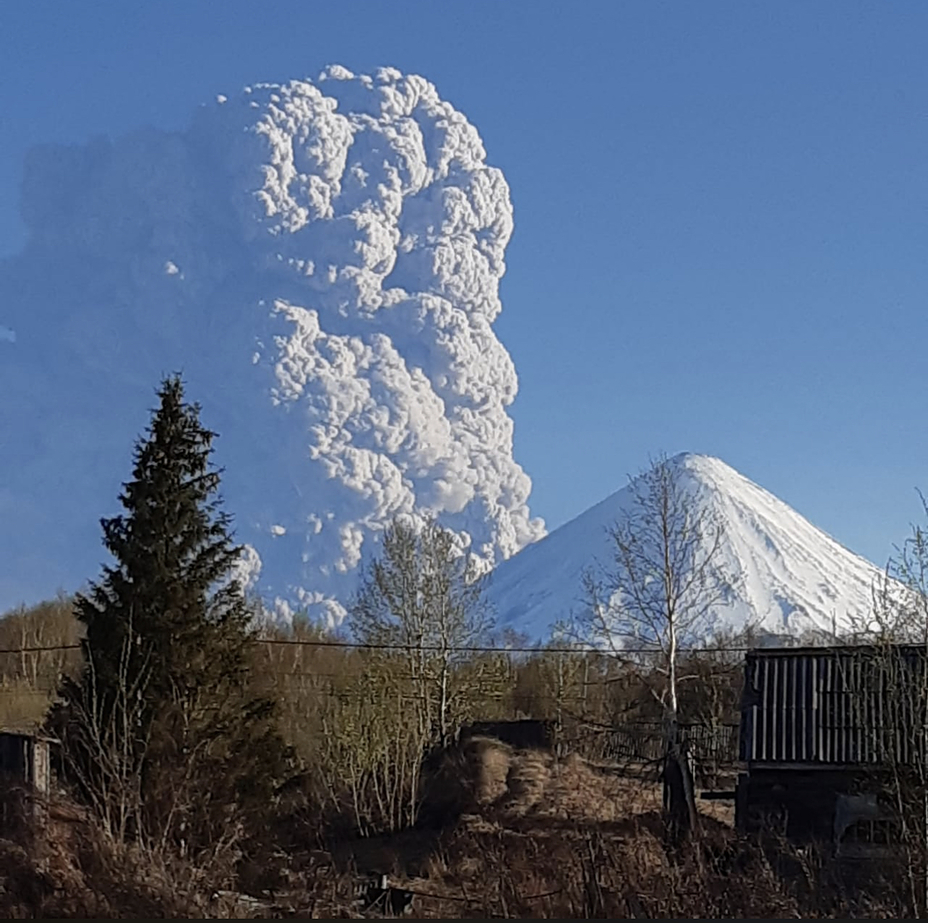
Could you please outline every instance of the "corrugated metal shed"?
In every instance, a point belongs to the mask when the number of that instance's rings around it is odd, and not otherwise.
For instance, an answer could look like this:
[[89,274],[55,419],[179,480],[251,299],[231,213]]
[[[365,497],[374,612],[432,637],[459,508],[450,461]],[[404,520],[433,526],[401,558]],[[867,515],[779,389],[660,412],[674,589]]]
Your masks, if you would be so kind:
[[740,747],[741,759],[751,764],[796,765],[827,767],[858,765],[910,764],[925,756],[926,724],[926,647],[910,645],[768,649],[750,651],[746,659]]

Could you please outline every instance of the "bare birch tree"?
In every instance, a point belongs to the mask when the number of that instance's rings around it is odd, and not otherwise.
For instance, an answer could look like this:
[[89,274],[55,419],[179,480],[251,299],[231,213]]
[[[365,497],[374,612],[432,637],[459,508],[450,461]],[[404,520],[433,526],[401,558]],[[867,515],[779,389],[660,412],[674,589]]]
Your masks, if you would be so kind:
[[679,675],[681,655],[686,649],[706,640],[714,628],[713,609],[730,597],[736,587],[736,576],[727,569],[723,556],[724,523],[717,511],[694,494],[686,468],[662,455],[649,468],[630,481],[631,503],[609,530],[611,560],[589,568],[584,576],[585,614],[579,619],[578,634],[583,640],[622,659],[632,659],[630,651],[642,652],[649,668],[662,678],[653,691],[662,708],[666,754],[665,772],[682,773],[691,823],[695,821],[695,805],[690,776],[681,752],[679,733],[679,686],[688,677]]
[[410,673],[410,685],[419,703],[420,731],[424,741],[447,745],[456,719],[460,715],[466,690],[455,682],[455,669],[472,654],[465,649],[486,644],[494,623],[485,598],[485,581],[473,557],[459,549],[455,535],[430,519],[419,531],[411,524],[396,519],[384,532],[382,557],[372,562],[350,611],[350,623],[357,639],[367,645],[400,648]]

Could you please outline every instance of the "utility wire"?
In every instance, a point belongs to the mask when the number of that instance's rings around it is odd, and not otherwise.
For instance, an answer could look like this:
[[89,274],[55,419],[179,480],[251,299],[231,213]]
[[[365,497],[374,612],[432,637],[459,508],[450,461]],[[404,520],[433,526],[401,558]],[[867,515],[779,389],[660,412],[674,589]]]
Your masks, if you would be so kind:
[[[282,639],[255,639],[255,643],[280,646],[303,646],[323,648],[344,648],[364,650],[422,651],[431,652],[468,653],[491,653],[510,654],[514,653],[596,655],[615,659],[634,654],[657,654],[662,652],[659,647],[624,648],[613,651],[576,646],[571,647],[512,646],[506,647],[470,645],[452,646],[407,644],[399,643],[370,643],[332,640]],[[719,648],[704,646],[683,648],[678,652],[682,655],[690,653],[731,653],[746,652],[755,648],[744,646]]]
[[[591,655],[620,660],[626,656],[646,654],[661,654],[659,647],[624,648],[613,651],[579,647],[561,647],[513,646],[509,647],[466,645],[457,646],[421,645],[398,643],[369,643],[338,640],[284,639],[256,638],[250,642],[259,645],[360,650],[433,652],[438,653],[554,654]],[[0,649],[0,655],[12,655],[28,653],[42,653],[78,650],[83,646],[79,643]],[[682,648],[678,651],[680,655],[699,653],[714,653],[718,654],[743,653],[756,649],[748,646],[738,646],[722,648],[703,646]]]

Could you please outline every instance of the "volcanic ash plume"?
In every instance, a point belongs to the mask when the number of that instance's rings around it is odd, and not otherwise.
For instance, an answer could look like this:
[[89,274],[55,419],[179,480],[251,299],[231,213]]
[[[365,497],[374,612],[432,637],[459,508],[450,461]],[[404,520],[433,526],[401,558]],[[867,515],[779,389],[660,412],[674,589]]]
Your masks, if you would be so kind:
[[299,607],[337,622],[356,583],[358,566],[392,516],[437,514],[489,566],[543,535],[543,523],[528,514],[529,479],[512,457],[512,423],[506,411],[518,388],[512,361],[492,330],[512,217],[507,184],[500,170],[487,166],[479,134],[426,80],[387,68],[368,78],[331,66],[316,80],[257,86],[202,108],[182,134],[145,130],[115,141],[36,148],[27,159],[22,198],[30,238],[24,252],[0,267],[0,438],[15,434],[0,458],[0,548],[8,577],[0,578],[0,606],[34,598],[96,576],[101,560],[98,517],[115,514],[119,483],[128,476],[132,440],[145,423],[161,375],[179,369],[207,424],[220,432],[216,457],[223,466],[226,506],[236,516],[237,538],[250,546],[241,573],[285,614]]

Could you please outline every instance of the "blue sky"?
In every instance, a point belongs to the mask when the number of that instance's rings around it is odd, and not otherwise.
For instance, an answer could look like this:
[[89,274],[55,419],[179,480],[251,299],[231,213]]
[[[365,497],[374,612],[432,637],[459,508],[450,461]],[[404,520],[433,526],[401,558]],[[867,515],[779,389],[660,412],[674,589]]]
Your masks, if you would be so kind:
[[330,62],[364,73],[386,63],[425,76],[479,128],[491,163],[503,168],[511,188],[516,220],[497,331],[514,358],[522,388],[514,408],[517,458],[534,480],[532,509],[555,527],[619,487],[656,452],[698,451],[718,455],[858,552],[881,564],[920,514],[915,487],[928,488],[928,437],[923,417],[928,325],[925,306],[928,180],[928,7],[923,3],[662,3],[442,3],[177,2],[3,3],[0,12],[0,255],[15,253],[24,240],[16,203],[23,156],[35,142],[84,140],[145,125],[181,128],[197,104],[252,83],[315,75]]

